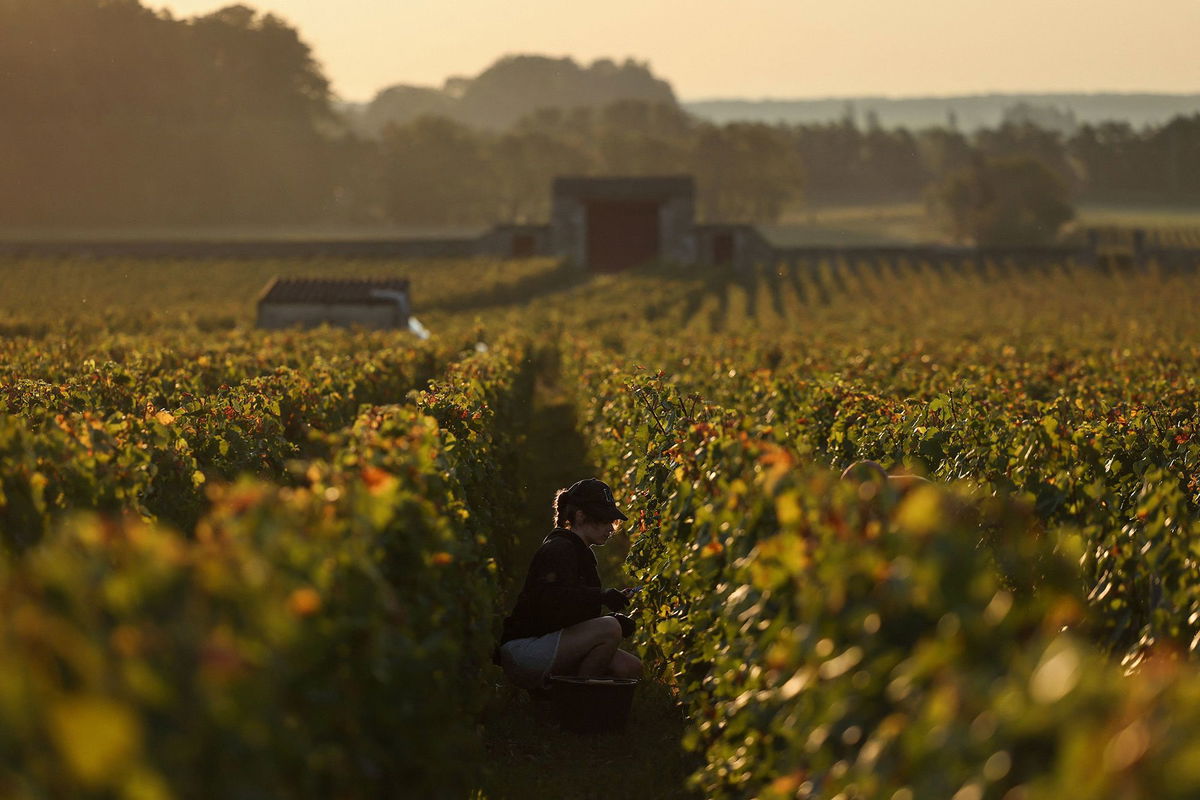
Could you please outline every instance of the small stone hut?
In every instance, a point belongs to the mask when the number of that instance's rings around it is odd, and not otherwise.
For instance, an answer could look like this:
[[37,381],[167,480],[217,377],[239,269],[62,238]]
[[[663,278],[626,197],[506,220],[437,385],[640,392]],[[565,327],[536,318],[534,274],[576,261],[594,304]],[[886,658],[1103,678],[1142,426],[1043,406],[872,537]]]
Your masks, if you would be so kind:
[[322,324],[380,329],[408,328],[411,311],[408,279],[344,279],[274,278],[262,291],[257,301],[257,328],[276,329],[291,327],[311,327]]
[[688,263],[697,259],[694,214],[694,180],[689,176],[605,178],[585,177],[562,177],[553,182],[552,214],[549,229],[550,251],[585,269],[597,272],[616,272],[654,260],[667,260]]

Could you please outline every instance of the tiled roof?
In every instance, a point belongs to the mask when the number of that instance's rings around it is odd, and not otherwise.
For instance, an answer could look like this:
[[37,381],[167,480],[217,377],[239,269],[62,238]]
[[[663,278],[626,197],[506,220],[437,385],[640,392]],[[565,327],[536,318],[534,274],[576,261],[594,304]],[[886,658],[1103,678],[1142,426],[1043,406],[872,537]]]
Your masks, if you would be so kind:
[[408,293],[410,281],[403,279],[318,279],[302,278],[290,279],[274,278],[259,296],[258,303],[369,304],[394,304],[394,299],[374,296],[372,291],[378,289]]

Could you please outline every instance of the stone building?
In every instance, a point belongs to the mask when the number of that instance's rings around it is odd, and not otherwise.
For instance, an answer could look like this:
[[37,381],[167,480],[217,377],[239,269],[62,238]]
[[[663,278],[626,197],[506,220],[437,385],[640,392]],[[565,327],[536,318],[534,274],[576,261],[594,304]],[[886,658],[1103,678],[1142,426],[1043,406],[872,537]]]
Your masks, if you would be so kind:
[[615,272],[655,260],[689,263],[696,259],[694,212],[694,181],[686,176],[607,178],[559,178],[554,181],[549,237],[550,251],[578,266],[595,272]]
[[257,327],[267,329],[294,327],[311,327],[322,324],[380,329],[408,328],[411,311],[408,280],[396,279],[343,279],[275,278],[264,288],[257,301]]

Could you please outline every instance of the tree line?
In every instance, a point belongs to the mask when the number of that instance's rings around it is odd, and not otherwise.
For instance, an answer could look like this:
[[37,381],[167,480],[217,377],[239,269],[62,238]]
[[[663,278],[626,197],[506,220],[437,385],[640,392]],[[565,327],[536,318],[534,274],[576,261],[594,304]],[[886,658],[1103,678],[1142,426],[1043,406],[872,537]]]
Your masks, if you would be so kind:
[[375,151],[381,167],[376,188],[383,213],[390,219],[435,224],[470,224],[497,220],[523,222],[548,219],[551,181],[559,175],[634,175],[693,174],[698,186],[697,211],[700,219],[738,221],[774,219],[801,194],[804,176],[801,160],[782,130],[762,124],[711,125],[698,122],[673,105],[623,101],[598,108],[544,109],[525,117],[505,132],[490,132],[438,117],[423,117],[405,125],[385,127]]
[[[962,177],[1009,174],[995,164],[1031,158],[1068,200],[1200,202],[1200,114],[1139,130],[1118,121],[1062,133],[1017,118],[995,128],[967,134],[950,125],[920,130],[886,129],[870,118],[862,125],[852,116],[825,124],[711,123],[689,115],[673,102],[622,100],[603,105],[541,108],[502,128],[476,126],[448,115],[426,114],[366,136],[339,111],[327,79],[297,31],[275,16],[239,4],[183,21],[143,6],[139,0],[0,0],[0,226],[79,226],[378,224],[460,226],[547,219],[550,183],[556,175],[692,174],[697,179],[697,213],[703,220],[768,222],[803,201],[815,205],[920,199]],[[539,61],[509,61],[506,70],[527,80]],[[1044,179],[1017,169],[1036,188]]]
[[185,22],[146,8],[137,0],[0,0],[0,218],[10,225],[114,225],[172,223],[213,224],[245,219],[261,223],[311,220],[330,213],[341,167],[335,157],[346,143],[329,133],[337,128],[328,82],[296,31],[281,20],[243,6],[232,6]]

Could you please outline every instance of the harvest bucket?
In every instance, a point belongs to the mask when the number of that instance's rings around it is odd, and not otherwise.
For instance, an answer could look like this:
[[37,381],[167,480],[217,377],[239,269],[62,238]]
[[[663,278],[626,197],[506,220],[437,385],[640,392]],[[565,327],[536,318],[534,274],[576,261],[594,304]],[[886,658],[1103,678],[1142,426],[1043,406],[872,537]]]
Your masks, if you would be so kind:
[[550,703],[555,719],[563,729],[578,733],[605,733],[623,731],[627,723],[638,679],[586,678],[559,676],[550,678]]

